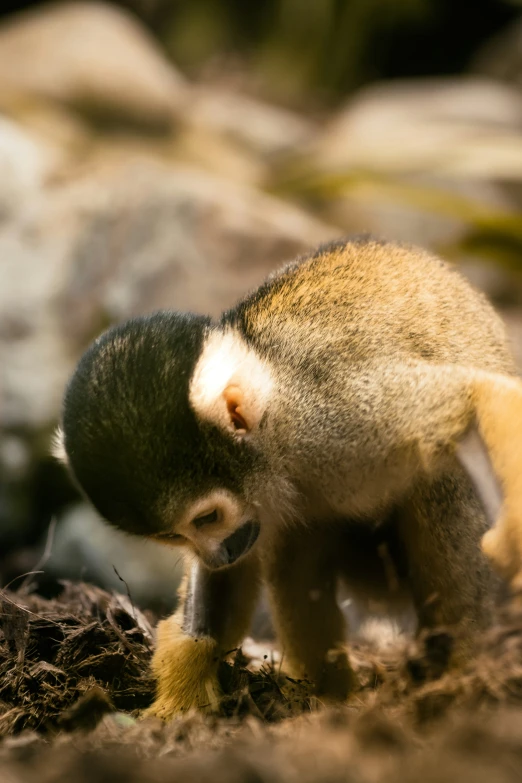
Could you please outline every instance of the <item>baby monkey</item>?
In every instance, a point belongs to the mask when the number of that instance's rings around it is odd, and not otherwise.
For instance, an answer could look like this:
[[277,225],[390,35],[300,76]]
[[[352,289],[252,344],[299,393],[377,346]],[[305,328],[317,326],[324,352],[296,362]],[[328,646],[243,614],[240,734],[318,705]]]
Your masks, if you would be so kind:
[[[493,580],[485,554],[516,591],[522,588],[522,392],[501,321],[483,297],[446,263],[418,249],[363,239],[333,243],[286,266],[216,322],[205,316],[163,312],[128,321],[103,333],[83,355],[66,391],[60,435],[63,455],[78,485],[105,520],[125,531],[188,550],[187,567],[178,612],[159,624],[153,665],[158,693],[150,712],[166,719],[191,707],[214,708],[220,700],[216,666],[221,655],[238,646],[247,632],[262,582],[268,587],[286,671],[309,679],[325,700],[346,699],[354,682],[345,646],[345,622],[335,597],[339,579],[366,596],[385,589],[386,575],[360,543],[373,536],[383,543],[396,572],[396,594],[411,593],[421,629],[440,624],[457,628],[456,657],[469,654],[473,632],[488,624]],[[464,445],[472,432],[478,433],[502,490],[503,504],[496,526],[489,530],[483,503],[470,475]]]

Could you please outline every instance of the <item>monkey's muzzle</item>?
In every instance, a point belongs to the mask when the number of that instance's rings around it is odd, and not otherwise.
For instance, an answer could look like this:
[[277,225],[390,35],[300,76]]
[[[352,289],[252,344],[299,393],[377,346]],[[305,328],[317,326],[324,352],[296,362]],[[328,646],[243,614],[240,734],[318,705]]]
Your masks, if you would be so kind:
[[222,542],[221,546],[215,558],[215,563],[210,567],[217,568],[232,564],[249,551],[256,541],[259,535],[260,529],[260,524],[256,521],[248,521],[239,528]]

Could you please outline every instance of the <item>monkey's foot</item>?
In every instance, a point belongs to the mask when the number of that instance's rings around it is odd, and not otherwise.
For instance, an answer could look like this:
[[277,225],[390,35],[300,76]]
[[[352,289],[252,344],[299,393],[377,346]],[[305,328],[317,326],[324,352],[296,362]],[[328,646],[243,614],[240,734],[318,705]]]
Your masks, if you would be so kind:
[[159,623],[157,629],[157,646],[152,661],[152,669],[157,681],[155,703],[145,712],[144,717],[154,716],[167,720],[192,708],[204,711],[215,711],[218,707],[221,693],[217,677],[219,654],[217,642],[209,637],[194,638],[183,633],[174,616]]
[[346,650],[342,647],[335,647],[328,651],[324,657],[316,661],[309,661],[307,666],[301,663],[289,661],[289,671],[291,675],[298,679],[309,681],[313,689],[314,700],[319,704],[339,704],[345,702],[357,687],[358,679],[350,664]]
[[346,650],[335,648],[328,651],[325,660],[318,673],[316,679],[316,695],[320,697],[327,702],[333,703],[346,701],[357,687],[358,681],[357,677],[350,664]]

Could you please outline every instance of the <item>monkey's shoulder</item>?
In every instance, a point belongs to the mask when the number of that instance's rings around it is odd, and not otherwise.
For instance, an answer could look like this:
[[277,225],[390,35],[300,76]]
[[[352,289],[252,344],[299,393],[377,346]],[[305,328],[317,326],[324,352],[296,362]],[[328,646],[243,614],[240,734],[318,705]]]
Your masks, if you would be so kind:
[[358,238],[354,240],[337,241],[320,247],[311,253],[300,257],[271,274],[257,290],[247,296],[234,308],[225,315],[225,319],[231,321],[264,316],[272,317],[298,313],[312,315],[324,314],[325,308],[353,309],[360,303],[370,301],[374,307],[379,304],[396,304],[409,297],[411,305],[423,296],[423,292],[438,290],[442,300],[448,289],[461,294],[467,285],[456,271],[443,261],[418,248],[398,244],[381,242],[370,238]]
[[505,354],[505,329],[484,296],[473,289],[455,268],[422,249],[364,238],[354,240],[340,241],[319,248],[311,254],[301,257],[271,275],[264,284],[225,315],[224,321],[237,328],[252,342],[270,345],[287,340],[301,340],[304,348],[319,342],[325,349],[329,345],[365,356],[380,353],[383,344],[424,356],[428,355],[436,361],[459,361],[465,352],[480,363],[480,354],[489,352]]

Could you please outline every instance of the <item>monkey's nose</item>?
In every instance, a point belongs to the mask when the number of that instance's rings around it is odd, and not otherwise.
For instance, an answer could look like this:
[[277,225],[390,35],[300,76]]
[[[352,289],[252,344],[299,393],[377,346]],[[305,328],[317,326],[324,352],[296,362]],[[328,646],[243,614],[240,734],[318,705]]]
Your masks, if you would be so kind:
[[250,550],[257,539],[260,531],[260,524],[256,521],[248,521],[222,542],[222,546],[226,559],[226,564],[230,565],[236,561],[241,556]]

